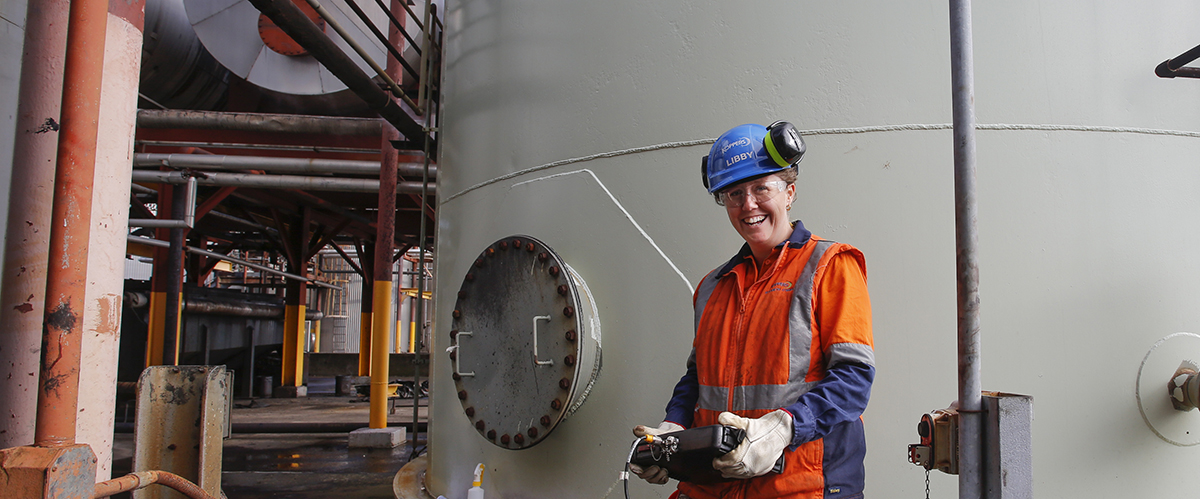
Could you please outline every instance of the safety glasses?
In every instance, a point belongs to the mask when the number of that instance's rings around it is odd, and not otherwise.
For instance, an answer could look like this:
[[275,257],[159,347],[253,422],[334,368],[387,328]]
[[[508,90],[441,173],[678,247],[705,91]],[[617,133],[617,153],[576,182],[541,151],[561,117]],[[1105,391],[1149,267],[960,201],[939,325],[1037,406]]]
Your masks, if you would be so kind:
[[781,180],[771,180],[754,182],[729,188],[720,192],[718,196],[718,205],[736,208],[744,206],[748,199],[753,198],[757,204],[762,204],[774,198],[786,189],[787,183]]

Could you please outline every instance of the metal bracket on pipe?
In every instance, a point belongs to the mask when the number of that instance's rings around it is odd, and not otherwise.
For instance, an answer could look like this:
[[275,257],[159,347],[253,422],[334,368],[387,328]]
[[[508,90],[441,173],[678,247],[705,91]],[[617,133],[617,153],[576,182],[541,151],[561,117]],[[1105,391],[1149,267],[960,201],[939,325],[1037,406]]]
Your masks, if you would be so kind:
[[1200,44],[1176,57],[1162,62],[1155,69],[1155,74],[1160,77],[1165,78],[1185,77],[1192,78],[1200,78],[1200,68],[1190,67],[1184,66],[1200,57]]
[[186,210],[182,219],[129,219],[128,226],[133,227],[158,228],[183,228],[190,229],[194,229],[197,192],[197,182],[195,176],[186,176],[187,187],[185,200]]

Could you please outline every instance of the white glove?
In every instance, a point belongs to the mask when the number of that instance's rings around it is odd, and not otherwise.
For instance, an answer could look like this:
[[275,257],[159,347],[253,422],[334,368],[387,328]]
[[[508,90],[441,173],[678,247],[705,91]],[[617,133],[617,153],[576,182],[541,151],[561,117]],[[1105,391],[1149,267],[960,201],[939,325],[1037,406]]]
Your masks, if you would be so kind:
[[[668,473],[666,469],[653,465],[643,468],[638,465],[630,463],[629,467],[632,472],[640,478],[650,483],[659,485],[667,483],[668,479]],[[641,425],[634,427],[633,433],[636,437],[641,438],[647,435],[658,435],[664,433],[668,433],[685,429],[681,426],[667,421],[663,421],[658,428],[651,428]]]
[[732,426],[745,430],[746,434],[742,442],[731,452],[713,460],[713,467],[726,478],[749,478],[765,474],[773,468],[775,463],[792,440],[793,432],[793,419],[790,413],[783,409],[774,411],[756,419],[744,418],[728,412],[722,412],[718,417],[718,422],[723,425]]

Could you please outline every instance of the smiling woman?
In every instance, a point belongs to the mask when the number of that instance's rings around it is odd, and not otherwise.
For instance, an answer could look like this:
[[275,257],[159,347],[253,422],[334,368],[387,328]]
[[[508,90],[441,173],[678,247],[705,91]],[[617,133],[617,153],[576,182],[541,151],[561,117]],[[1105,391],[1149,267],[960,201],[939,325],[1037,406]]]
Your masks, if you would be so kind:
[[[704,278],[695,295],[695,338],[685,374],[676,385],[658,430],[639,425],[633,429],[638,438],[672,429],[720,424],[744,429],[747,437],[730,452],[714,460],[712,465],[725,479],[741,479],[712,484],[680,482],[680,497],[722,497],[733,494],[748,497],[860,497],[865,485],[865,433],[860,415],[865,410],[874,376],[873,338],[863,256],[856,248],[815,237],[799,221],[791,222],[786,214],[795,198],[796,165],[804,155],[804,143],[789,123],[779,122],[770,127],[741,124],[719,137],[702,163],[706,189],[725,207],[732,226],[746,243],[737,255]],[[631,467],[632,472],[651,483],[665,483],[666,477],[660,466]],[[785,462],[782,473],[770,473],[781,456]]]

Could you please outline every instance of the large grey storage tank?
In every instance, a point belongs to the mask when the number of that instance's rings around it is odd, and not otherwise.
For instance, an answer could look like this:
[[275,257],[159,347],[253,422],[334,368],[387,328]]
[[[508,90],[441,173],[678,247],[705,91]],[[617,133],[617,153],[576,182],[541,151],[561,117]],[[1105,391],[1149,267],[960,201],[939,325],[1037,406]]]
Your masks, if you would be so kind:
[[[448,2],[443,125],[439,164],[438,293],[432,351],[433,400],[427,485],[433,493],[462,498],[476,463],[486,463],[485,487],[490,497],[600,498],[621,496],[617,478],[637,424],[657,424],[691,348],[693,286],[742,245],[724,213],[701,188],[697,166],[713,138],[736,124],[788,119],[807,132],[808,154],[799,168],[798,199],[791,212],[818,235],[855,245],[866,254],[873,308],[878,375],[866,417],[868,496],[919,497],[925,493],[925,471],[905,461],[921,413],[948,406],[956,397],[955,252],[947,2],[759,2],[677,1],[659,2]],[[1143,361],[1160,340],[1179,331],[1200,331],[1200,209],[1199,81],[1155,78],[1155,65],[1200,43],[1199,6],[1183,1],[1144,3],[1015,0],[974,5],[975,95],[978,120],[978,193],[984,389],[1033,395],[1035,486],[1037,496],[1106,498],[1188,496],[1200,447],[1160,438],[1156,423],[1200,433],[1196,412],[1143,418],[1139,405],[1164,404],[1169,373],[1162,376],[1162,397],[1137,391]],[[517,450],[491,444],[472,424],[456,394],[448,348],[457,292],[482,250],[510,234],[529,234],[551,248],[587,282],[603,324],[603,365],[586,401],[539,444]],[[930,486],[933,497],[957,494],[955,478],[934,472]],[[674,487],[649,486],[634,478],[632,497],[666,497]],[[1176,367],[1189,353],[1166,341],[1158,347]]]

